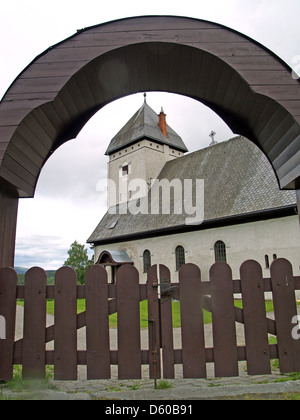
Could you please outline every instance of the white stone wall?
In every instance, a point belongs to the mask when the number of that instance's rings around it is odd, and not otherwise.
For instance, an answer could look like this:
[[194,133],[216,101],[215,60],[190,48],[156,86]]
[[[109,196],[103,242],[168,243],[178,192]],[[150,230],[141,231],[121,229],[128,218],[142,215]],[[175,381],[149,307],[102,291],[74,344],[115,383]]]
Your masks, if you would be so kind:
[[199,266],[201,270],[203,281],[209,281],[209,270],[215,261],[214,244],[220,240],[226,244],[227,260],[233,271],[233,277],[236,279],[240,278],[239,271],[241,264],[248,259],[254,259],[262,265],[264,277],[270,277],[270,270],[265,267],[265,255],[269,256],[270,264],[273,260],[273,253],[279,258],[286,258],[292,263],[295,276],[300,276],[300,236],[298,216],[290,216],[288,217],[256,222],[186,233],[165,236],[102,246],[96,246],[95,251],[96,260],[103,250],[125,250],[140,273],[141,282],[146,282],[146,275],[143,271],[143,253],[146,249],[150,250],[152,257],[152,264],[164,264],[170,269],[173,282],[178,280],[175,261],[175,250],[178,245],[184,246],[185,251],[186,263],[193,263]]

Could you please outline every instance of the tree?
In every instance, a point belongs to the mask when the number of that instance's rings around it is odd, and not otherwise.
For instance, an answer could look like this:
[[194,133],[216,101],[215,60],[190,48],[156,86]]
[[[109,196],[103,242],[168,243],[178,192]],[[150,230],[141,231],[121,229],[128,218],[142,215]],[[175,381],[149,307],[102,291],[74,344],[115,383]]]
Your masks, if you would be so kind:
[[69,258],[65,261],[64,265],[72,267],[76,271],[77,275],[77,279],[79,284],[84,284],[85,280],[85,273],[87,268],[93,265],[93,261],[89,259],[87,252],[88,252],[84,245],[80,245],[76,240],[71,246],[68,252]]

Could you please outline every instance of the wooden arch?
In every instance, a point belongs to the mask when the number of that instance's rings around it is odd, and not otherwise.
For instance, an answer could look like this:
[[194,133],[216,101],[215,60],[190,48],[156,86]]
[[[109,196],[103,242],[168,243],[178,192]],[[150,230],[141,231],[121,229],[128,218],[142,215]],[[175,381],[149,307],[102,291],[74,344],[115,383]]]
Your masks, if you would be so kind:
[[0,104],[0,266],[13,264],[18,197],[33,197],[39,174],[46,161],[59,146],[76,136],[85,124],[97,111],[110,102],[130,94],[147,91],[165,91],[184,95],[195,99],[207,105],[223,118],[235,133],[244,135],[259,146],[269,159],[277,176],[281,188],[300,189],[300,82],[292,77],[291,70],[285,63],[260,44],[237,32],[217,24],[189,18],[148,16],[120,20],[81,30],[77,34],[50,48],[38,57],[24,70],[7,91]]

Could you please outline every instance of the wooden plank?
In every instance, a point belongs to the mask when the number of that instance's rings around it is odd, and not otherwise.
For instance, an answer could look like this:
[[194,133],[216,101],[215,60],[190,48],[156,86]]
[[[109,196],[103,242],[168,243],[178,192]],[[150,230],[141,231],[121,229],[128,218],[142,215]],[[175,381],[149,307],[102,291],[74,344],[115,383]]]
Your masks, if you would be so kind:
[[166,379],[174,379],[175,377],[174,362],[175,364],[174,353],[173,328],[172,305],[172,298],[169,296],[164,294],[167,289],[171,287],[170,270],[165,266],[160,264],[159,269],[159,273],[161,292],[160,310],[161,316],[161,339],[163,362],[163,377]]
[[55,277],[55,316],[54,339],[54,376],[55,380],[77,380],[77,278],[76,273],[71,267],[63,267],[57,271]]
[[215,368],[215,377],[233,377],[239,375],[238,364],[237,341],[235,322],[235,316],[231,268],[225,263],[215,263],[210,270],[211,292],[212,315],[213,327],[214,356]]
[[249,375],[256,375],[271,374],[270,357],[268,338],[268,328],[266,315],[262,269],[259,263],[255,261],[246,261],[241,267],[240,271],[241,279],[243,306],[244,316],[245,334],[247,361],[247,370]]
[[111,375],[110,368],[110,350],[109,327],[108,298],[108,289],[107,272],[101,265],[96,265],[89,268],[86,273],[86,329],[87,351],[87,380],[102,379],[110,379]]
[[7,151],[8,156],[9,156],[13,159],[20,164],[25,164],[27,168],[27,169],[33,176],[37,176],[40,170],[33,160],[27,157],[26,154],[12,143],[11,142],[9,149],[9,151]]
[[17,273],[11,268],[1,268],[0,273],[0,328],[0,381],[7,381],[12,380],[13,376],[14,346],[15,331],[16,311],[16,301],[17,279]]
[[80,33],[81,36],[92,33],[110,33],[123,31],[130,32],[145,30],[145,28],[151,28],[151,31],[163,30],[165,32],[171,29],[177,28],[179,30],[200,29],[211,29],[219,27],[214,23],[187,17],[178,19],[176,16],[148,16],[142,18],[136,17],[123,19],[113,22],[114,24],[112,29],[110,22],[94,26]]
[[30,78],[26,79],[26,72],[24,72],[14,83],[12,87],[13,92],[9,92],[10,94],[14,93],[15,94],[30,94],[35,93],[46,92],[50,93],[59,91],[65,84],[68,80],[68,76],[62,77],[47,77],[39,78],[41,77]]
[[[151,267],[148,271],[147,276],[147,284],[148,306],[148,326],[149,348],[149,374],[151,379],[155,378],[155,375],[157,379],[161,378],[161,365],[160,350],[161,346],[160,339],[160,316],[159,305],[158,288],[159,284],[158,280],[157,265]],[[155,374],[155,368],[156,370],[156,375]]]
[[80,36],[74,37],[67,42],[69,43],[61,43],[57,49],[76,48],[100,47],[106,45],[122,45],[124,42],[123,30],[127,35],[126,40],[129,45],[134,40],[137,42],[144,42],[152,40],[164,40],[169,42],[182,41],[188,42],[200,39],[203,42],[213,42],[220,41],[221,38],[224,37],[225,42],[233,42],[237,40],[237,35],[233,32],[229,33],[218,27],[202,28],[198,23],[197,27],[191,28],[189,23],[180,29],[177,22],[172,25],[167,30],[165,26],[169,26],[169,22],[161,23],[160,27],[154,28],[155,22],[151,23],[147,23],[147,30],[142,23],[134,29],[128,25],[124,26],[123,29],[115,30],[108,29],[105,31],[99,31],[99,29],[88,30],[81,33]]
[[16,161],[10,157],[8,153],[6,153],[5,158],[5,167],[15,175],[21,179],[25,183],[31,186],[33,186],[35,182],[36,178],[36,177],[29,172],[23,165],[23,163],[21,164]]
[[24,328],[23,351],[23,379],[45,379],[45,362],[46,340],[46,297],[47,275],[43,269],[35,267],[29,270],[25,276],[24,303]]
[[270,85],[257,85],[253,84],[252,86],[253,88],[256,92],[271,98],[280,103],[281,100],[293,100],[291,99],[298,101],[300,100],[300,91],[299,87],[298,90],[295,85],[277,84],[274,83]]
[[139,285],[139,274],[135,267],[128,265],[123,265],[117,272],[116,280],[117,290],[118,334],[118,375],[119,379],[141,379],[141,348],[140,325]]
[[26,79],[38,77],[40,78],[53,77],[64,77],[68,76],[70,77],[82,67],[87,64],[88,64],[88,60],[84,60],[75,63],[71,61],[72,62],[50,62],[42,63],[38,62],[28,68],[26,72]]
[[207,378],[204,327],[203,312],[203,294],[200,269],[195,265],[191,264],[187,264],[179,269],[180,296],[181,310],[182,351],[183,371],[184,378]]
[[42,164],[49,151],[47,143],[44,145],[39,139],[37,132],[28,124],[22,123],[18,128],[18,130],[13,139],[14,143],[19,146],[20,149],[25,150],[29,147],[28,146],[32,148],[34,152],[30,154],[33,156],[33,161],[39,166]]
[[279,355],[279,362],[281,374],[282,373],[300,372],[300,339],[293,339],[293,330],[296,325],[293,321],[298,320],[296,301],[292,266],[290,262],[284,259],[276,259],[271,266],[271,274],[273,291],[273,295],[275,318],[276,324]]

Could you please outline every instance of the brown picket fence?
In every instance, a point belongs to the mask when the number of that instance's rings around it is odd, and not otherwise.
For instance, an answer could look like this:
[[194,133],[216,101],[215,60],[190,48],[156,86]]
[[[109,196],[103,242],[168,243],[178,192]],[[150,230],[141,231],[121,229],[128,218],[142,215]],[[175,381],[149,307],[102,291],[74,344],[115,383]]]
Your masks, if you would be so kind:
[[[278,359],[281,373],[300,372],[300,336],[297,326],[298,317],[295,291],[300,289],[300,277],[293,276],[292,266],[287,260],[278,259],[271,264],[271,278],[263,278],[261,266],[255,261],[246,261],[241,267],[239,280],[233,280],[231,268],[225,262],[212,265],[209,282],[202,282],[200,269],[196,265],[188,264],[179,270],[179,282],[172,284],[168,268],[162,265],[150,267],[147,284],[140,284],[138,271],[132,265],[124,265],[117,272],[116,284],[108,284],[106,269],[97,264],[86,271],[86,285],[78,285],[75,271],[67,266],[56,271],[54,287],[47,285],[46,272],[40,268],[32,268],[26,274],[24,287],[17,285],[17,274],[12,268],[0,269],[0,315],[6,322],[5,339],[0,340],[0,381],[13,379],[13,365],[22,365],[23,378],[44,378],[46,365],[53,365],[55,380],[78,380],[78,365],[87,366],[87,380],[111,379],[111,365],[118,365],[118,379],[141,379],[143,365],[149,365],[149,377],[171,379],[175,377],[175,365],[182,365],[184,378],[207,378],[207,364],[214,363],[215,377],[233,377],[239,375],[239,361],[246,361],[248,375],[271,374],[271,359]],[[182,347],[174,349],[172,313],[172,299],[180,300]],[[143,299],[148,301],[148,349],[141,348],[140,303]],[[15,339],[16,309],[19,300],[24,301],[24,326],[22,339]],[[212,314],[213,347],[206,346],[203,308]],[[109,316],[117,312],[117,349],[110,349],[110,337]],[[54,325],[46,327],[46,299],[54,299],[55,305]],[[265,307],[265,292],[272,292],[275,318],[269,319]],[[77,330],[86,327],[86,350],[77,349]],[[244,324],[245,334],[245,345],[237,345],[236,323]],[[77,315],[77,299],[86,299],[86,311]],[[242,309],[234,305],[235,294],[242,295]],[[269,334],[277,337],[277,344],[269,344]],[[54,341],[54,350],[48,350],[45,344]]]

